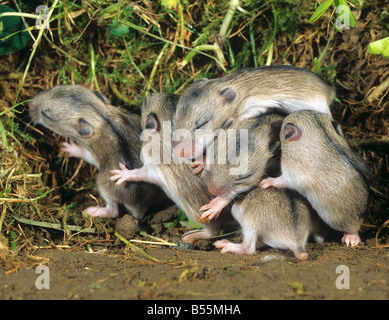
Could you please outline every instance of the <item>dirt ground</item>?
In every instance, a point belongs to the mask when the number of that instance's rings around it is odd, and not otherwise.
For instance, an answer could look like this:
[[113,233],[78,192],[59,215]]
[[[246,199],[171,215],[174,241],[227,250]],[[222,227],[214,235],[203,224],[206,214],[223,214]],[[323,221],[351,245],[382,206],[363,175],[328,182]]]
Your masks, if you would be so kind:
[[[216,250],[209,251],[160,247],[148,247],[147,252],[160,262],[151,261],[136,253],[121,249],[113,249],[90,253],[85,250],[70,251],[56,250],[38,250],[29,255],[20,258],[18,266],[14,259],[11,265],[4,260],[0,267],[0,299],[76,299],[134,299],[149,300],[182,299],[187,300],[306,299],[371,299],[385,300],[389,299],[389,253],[387,249],[375,247],[375,238],[353,249],[336,242],[308,245],[309,261],[296,262],[292,253],[264,247],[260,248],[255,255],[243,256],[228,254],[221,254]],[[46,271],[37,273],[37,265],[44,265],[48,267],[48,281],[41,278]],[[12,272],[12,268],[20,267],[16,272]],[[48,287],[41,289],[40,284]]]

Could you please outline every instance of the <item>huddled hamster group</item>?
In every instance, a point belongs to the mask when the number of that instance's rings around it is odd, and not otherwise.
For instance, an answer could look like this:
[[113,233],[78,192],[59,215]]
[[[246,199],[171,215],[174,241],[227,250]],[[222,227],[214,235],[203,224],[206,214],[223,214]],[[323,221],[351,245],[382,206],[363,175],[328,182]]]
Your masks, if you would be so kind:
[[321,243],[330,228],[343,232],[342,242],[355,247],[360,241],[359,232],[362,222],[362,216],[367,207],[370,174],[365,162],[350,148],[337,121],[332,118],[330,106],[335,94],[334,87],[309,70],[287,66],[271,66],[239,70],[219,79],[198,79],[180,96],[167,93],[158,93],[145,97],[140,115],[127,114],[112,106],[103,94],[75,85],[62,85],[37,94],[28,105],[32,120],[69,139],[61,148],[71,156],[79,157],[98,168],[97,186],[106,203],[106,207],[89,207],[84,211],[94,216],[116,218],[119,213],[119,204],[123,204],[136,219],[142,219],[150,207],[157,205],[168,197],[186,213],[189,219],[201,225],[202,231],[186,233],[181,240],[188,243],[242,227],[243,243],[233,243],[225,239],[216,241],[214,245],[223,253],[250,254],[255,252],[258,239],[274,248],[291,250],[298,260],[306,260],[308,256],[305,247],[309,238]]

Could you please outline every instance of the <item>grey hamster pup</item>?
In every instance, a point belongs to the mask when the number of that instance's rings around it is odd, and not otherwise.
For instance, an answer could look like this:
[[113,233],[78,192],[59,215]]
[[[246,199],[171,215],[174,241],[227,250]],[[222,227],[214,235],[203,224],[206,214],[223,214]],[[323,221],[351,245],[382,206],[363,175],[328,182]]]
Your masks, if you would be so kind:
[[[119,185],[126,181],[145,181],[156,184],[162,188],[170,199],[178,205],[186,214],[191,221],[197,223],[200,216],[198,212],[198,208],[212,199],[212,195],[209,193],[205,184],[201,177],[193,175],[191,169],[187,163],[180,163],[180,159],[168,158],[173,155],[172,150],[172,134],[171,120],[176,109],[176,106],[179,96],[167,93],[158,93],[146,97],[142,109],[143,144],[141,153],[144,164],[141,168],[129,171],[123,163],[119,164],[119,169],[111,171],[112,175],[111,180],[114,181]],[[237,224],[228,210],[224,210],[218,220],[207,223],[200,223],[204,229],[200,232],[184,234],[182,241],[190,243],[197,239],[211,236],[222,230],[227,231],[237,228]]]
[[182,146],[181,156],[190,159],[197,158],[202,155],[206,147],[212,140],[220,128],[226,129],[235,122],[240,120],[254,117],[269,110],[276,109],[289,113],[299,110],[310,109],[331,115],[329,107],[335,95],[334,87],[309,70],[291,66],[266,66],[257,68],[240,69],[222,78],[209,80],[201,79],[196,81],[184,91],[177,105],[177,111],[174,118],[174,125],[176,129],[181,128],[189,129],[192,135]]
[[232,125],[228,130],[221,132],[215,140],[213,161],[209,161],[211,152],[207,152],[206,162],[211,162],[206,165],[202,175],[210,193],[216,196],[210,203],[200,208],[203,212],[201,218],[215,219],[223,208],[236,198],[256,187],[263,178],[269,176],[275,176],[279,174],[280,150],[279,133],[285,116],[275,113],[266,113],[252,118],[243,120]]
[[355,246],[361,241],[358,232],[362,223],[362,216],[367,207],[369,191],[370,172],[361,157],[352,151],[342,132],[340,124],[329,116],[315,111],[298,111],[287,116],[283,123],[280,135],[281,145],[281,176],[274,178],[270,177],[261,181],[260,186],[264,188],[272,186],[279,188],[286,187],[296,190],[305,196],[322,219],[334,229],[345,233],[342,241],[348,245]]
[[299,260],[306,260],[308,257],[305,247],[309,236],[318,242],[322,242],[328,230],[324,223],[312,209],[308,201],[297,192],[290,189],[276,189],[272,188],[266,189],[256,188],[247,194],[243,200],[237,200],[232,207],[232,213],[235,219],[241,224],[243,239],[242,243],[233,243],[225,239],[217,241],[213,244],[218,248],[222,248],[222,253],[229,252],[236,254],[255,254],[257,241],[259,240],[273,248],[281,249],[292,250],[295,256]]
[[80,158],[98,168],[97,185],[100,194],[106,202],[106,207],[90,207],[85,210],[87,214],[97,217],[105,218],[109,217],[114,218],[118,216],[119,212],[118,204],[124,205],[136,219],[141,219],[150,208],[161,203],[166,197],[161,189],[154,185],[142,182],[118,186],[109,179],[111,170],[117,166],[118,161],[124,162],[128,168],[136,168],[141,166],[140,155],[141,142],[139,138],[141,131],[140,115],[126,114],[110,104],[107,98],[99,92],[91,90],[79,85],[60,85],[49,90],[38,93],[29,104],[30,115],[33,120],[60,135],[71,139],[69,143],[64,142],[62,150],[66,152],[71,156]]

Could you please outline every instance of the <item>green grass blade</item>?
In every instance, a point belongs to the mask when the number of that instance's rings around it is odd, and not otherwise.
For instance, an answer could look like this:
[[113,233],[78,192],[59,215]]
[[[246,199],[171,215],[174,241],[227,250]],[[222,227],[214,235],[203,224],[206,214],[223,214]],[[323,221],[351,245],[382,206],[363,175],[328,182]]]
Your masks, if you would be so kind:
[[319,19],[320,16],[331,6],[334,1],[335,0],[325,0],[315,11],[311,17],[308,22],[311,23],[312,23]]
[[7,143],[6,132],[1,119],[0,120],[0,134],[2,138],[4,146],[4,148],[7,148],[8,144]]

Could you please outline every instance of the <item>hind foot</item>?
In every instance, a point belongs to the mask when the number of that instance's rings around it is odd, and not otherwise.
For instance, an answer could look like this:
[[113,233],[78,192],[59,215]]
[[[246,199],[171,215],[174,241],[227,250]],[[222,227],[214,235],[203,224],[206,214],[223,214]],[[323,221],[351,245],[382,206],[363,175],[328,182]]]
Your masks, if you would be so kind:
[[91,206],[93,207],[88,207],[88,208],[84,210],[84,212],[91,216],[101,218],[114,218],[118,217],[119,213],[118,208],[117,206],[111,206],[103,207]]
[[253,251],[242,243],[238,244],[237,243],[233,243],[225,239],[221,240],[219,240],[214,243],[215,248],[222,248],[221,253],[225,253],[229,252],[235,254],[252,254],[256,251],[255,250]]
[[351,245],[353,247],[358,245],[361,240],[358,234],[359,233],[351,233],[345,232],[343,238],[342,237],[342,242],[346,243],[347,246]]
[[182,238],[181,239],[183,242],[188,243],[190,244],[199,239],[210,237],[211,235],[209,231],[202,229],[204,230],[198,231],[190,231],[184,234]]

